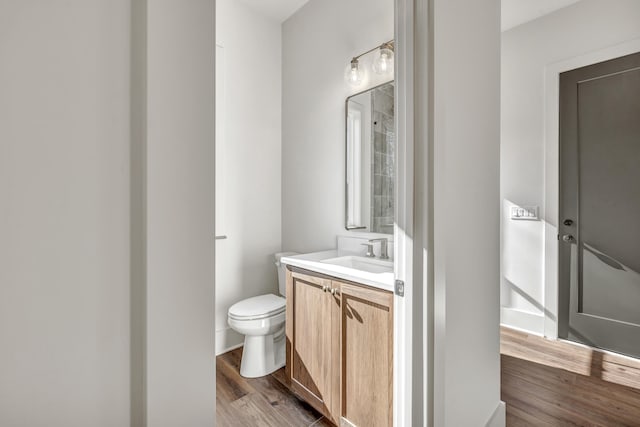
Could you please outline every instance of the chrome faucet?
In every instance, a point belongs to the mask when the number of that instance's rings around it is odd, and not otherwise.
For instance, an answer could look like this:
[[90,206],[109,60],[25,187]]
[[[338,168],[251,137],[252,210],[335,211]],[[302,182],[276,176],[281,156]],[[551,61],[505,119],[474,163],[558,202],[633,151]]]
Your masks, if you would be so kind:
[[367,243],[362,243],[361,245],[368,247],[367,248],[365,256],[371,258],[375,258],[375,255],[373,247],[374,244],[370,241]]
[[388,239],[386,238],[378,238],[374,239],[370,239],[368,243],[372,245],[376,242],[380,242],[380,252],[379,259],[383,259],[384,260],[389,259],[388,252]]

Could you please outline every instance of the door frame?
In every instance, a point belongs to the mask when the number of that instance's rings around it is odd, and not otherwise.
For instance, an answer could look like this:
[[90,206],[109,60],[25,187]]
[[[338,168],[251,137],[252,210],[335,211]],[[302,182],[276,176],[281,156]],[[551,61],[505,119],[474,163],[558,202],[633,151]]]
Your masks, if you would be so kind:
[[426,316],[433,314],[433,298],[428,297],[432,284],[431,278],[432,250],[426,255],[423,248],[427,248],[429,240],[429,201],[427,165],[428,156],[429,128],[427,119],[430,106],[429,90],[430,54],[416,55],[416,52],[430,52],[431,0],[395,0],[395,79],[396,83],[395,110],[397,139],[396,162],[397,166],[396,183],[397,197],[394,228],[395,278],[404,282],[404,296],[394,295],[393,416],[393,427],[413,425],[431,425],[428,418],[433,415],[433,402],[430,390],[433,356],[431,322]]
[[413,144],[413,56],[414,49],[413,30],[414,0],[395,0],[395,68],[396,94],[394,101],[397,140],[396,155],[396,184],[397,198],[395,206],[394,237],[394,278],[404,282],[404,298],[394,293],[393,336],[394,343],[393,360],[393,427],[411,425],[412,411],[413,345],[412,341],[413,329],[412,309],[413,293],[413,193]]
[[553,339],[559,338],[559,326],[568,319],[568,311],[560,309],[568,306],[568,296],[566,292],[562,292],[559,281],[559,255],[558,224],[560,223],[559,210],[560,203],[559,192],[560,187],[559,134],[559,75],[564,72],[627,55],[640,51],[640,38],[628,41],[599,50],[551,64],[545,66],[545,107],[544,120],[545,135],[544,158],[544,206],[543,210],[544,230],[544,336]]

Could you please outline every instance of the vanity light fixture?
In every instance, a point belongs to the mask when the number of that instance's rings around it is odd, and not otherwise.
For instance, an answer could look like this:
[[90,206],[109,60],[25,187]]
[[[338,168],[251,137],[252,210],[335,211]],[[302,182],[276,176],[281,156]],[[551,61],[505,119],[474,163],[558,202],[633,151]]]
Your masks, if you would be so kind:
[[356,86],[360,85],[364,79],[364,70],[360,62],[360,58],[374,51],[378,50],[378,56],[374,59],[372,69],[377,74],[385,74],[393,70],[394,48],[394,40],[390,40],[357,56],[353,57],[347,70],[346,79],[351,85]]
[[374,60],[373,67],[374,72],[378,74],[384,74],[393,69],[394,49],[393,42],[388,42],[380,46],[379,50],[379,56]]
[[364,70],[360,66],[358,58],[353,58],[350,64],[349,72],[347,77],[350,84],[357,86],[362,82],[364,75]]

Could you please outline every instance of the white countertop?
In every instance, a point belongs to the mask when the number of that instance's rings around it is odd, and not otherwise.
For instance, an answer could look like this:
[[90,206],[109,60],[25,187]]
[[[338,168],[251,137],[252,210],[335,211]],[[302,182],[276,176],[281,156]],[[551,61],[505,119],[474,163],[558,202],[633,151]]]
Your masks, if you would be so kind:
[[355,254],[348,252],[341,252],[336,249],[299,255],[283,257],[280,262],[284,264],[312,271],[345,280],[363,284],[380,289],[392,292],[394,291],[394,272],[374,273],[323,262],[325,260]]

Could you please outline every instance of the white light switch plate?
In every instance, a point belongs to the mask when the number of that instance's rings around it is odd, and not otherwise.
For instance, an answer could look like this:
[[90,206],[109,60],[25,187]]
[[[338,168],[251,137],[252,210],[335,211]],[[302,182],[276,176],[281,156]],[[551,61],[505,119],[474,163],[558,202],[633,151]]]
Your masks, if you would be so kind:
[[511,220],[539,220],[538,213],[538,206],[511,206]]

